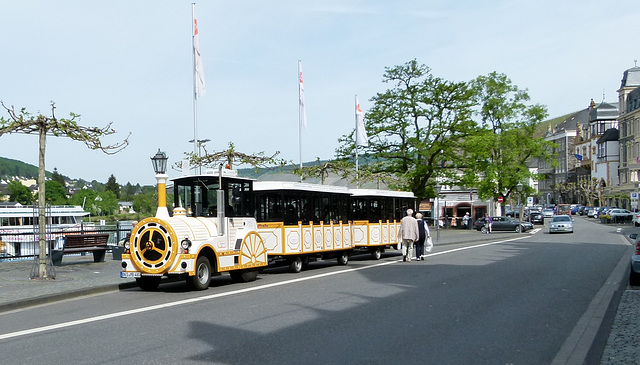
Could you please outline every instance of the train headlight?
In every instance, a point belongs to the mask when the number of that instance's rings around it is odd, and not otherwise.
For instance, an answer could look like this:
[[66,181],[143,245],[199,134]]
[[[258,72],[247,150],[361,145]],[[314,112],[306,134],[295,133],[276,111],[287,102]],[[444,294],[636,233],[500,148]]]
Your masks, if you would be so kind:
[[185,237],[181,242],[181,247],[186,251],[190,248],[192,244],[190,240],[189,239]]
[[127,249],[127,252],[130,248],[130,242],[129,240],[125,240],[124,243],[124,247],[126,251]]

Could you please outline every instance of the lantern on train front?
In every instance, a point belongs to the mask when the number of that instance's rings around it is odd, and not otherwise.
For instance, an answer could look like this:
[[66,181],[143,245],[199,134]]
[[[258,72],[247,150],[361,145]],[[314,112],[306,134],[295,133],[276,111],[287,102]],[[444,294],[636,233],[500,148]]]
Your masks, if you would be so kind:
[[166,200],[166,182],[169,176],[166,173],[167,162],[168,158],[164,152],[161,152],[158,148],[158,152],[151,158],[155,173],[156,173],[155,177],[157,181],[158,191],[158,206],[156,214],[156,218],[168,218],[169,216]]

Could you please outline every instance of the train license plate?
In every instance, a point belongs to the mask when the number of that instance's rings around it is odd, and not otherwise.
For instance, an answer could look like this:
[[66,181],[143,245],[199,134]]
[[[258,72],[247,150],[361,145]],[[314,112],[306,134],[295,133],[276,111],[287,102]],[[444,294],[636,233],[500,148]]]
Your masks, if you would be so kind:
[[139,272],[121,272],[121,278],[137,278],[141,277],[141,273]]

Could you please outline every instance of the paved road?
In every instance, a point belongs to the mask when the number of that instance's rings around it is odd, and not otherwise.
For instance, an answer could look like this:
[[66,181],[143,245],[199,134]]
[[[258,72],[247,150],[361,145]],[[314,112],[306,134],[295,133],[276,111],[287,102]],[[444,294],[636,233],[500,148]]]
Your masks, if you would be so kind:
[[[119,285],[133,283],[118,278],[119,263],[115,261],[108,261],[104,263],[88,263],[86,257],[65,257],[65,265],[56,269],[58,277],[55,282],[41,282],[29,280],[25,273],[25,268],[31,265],[23,263],[0,263],[0,310],[15,309],[26,305],[57,300],[80,293],[85,294],[115,289]],[[604,350],[603,364],[621,364],[638,363],[637,346],[630,346],[623,341],[629,340],[629,336],[620,336],[620,334],[629,333],[632,326],[637,324],[638,320],[631,317],[638,307],[638,294],[632,290],[626,290],[615,322],[610,336],[603,336],[609,339],[609,343]],[[436,247],[436,251],[449,247],[459,247],[458,242],[470,242],[488,239],[490,235],[481,235],[475,232],[451,231],[441,231],[441,240]],[[581,334],[568,346],[567,355],[563,363],[574,363],[576,347],[585,347],[580,341],[585,337],[583,333],[588,332],[594,317],[602,316],[600,323],[606,314],[591,313],[585,320],[586,324],[584,328],[578,330]],[[618,278],[603,287],[615,287],[627,278],[625,272],[619,270]],[[601,297],[601,303],[594,306],[592,313],[604,306],[606,310],[610,301]],[[195,293],[180,293],[180,298],[191,297]],[[499,234],[492,237],[507,235],[514,238],[515,234]],[[5,319],[13,313],[4,313]],[[240,285],[235,284],[228,287],[235,288]],[[614,301],[613,314],[617,307]],[[220,287],[211,291],[218,292]],[[594,222],[584,221],[590,225]],[[277,280],[283,279],[276,275]],[[403,309],[388,309],[393,311]],[[571,342],[571,337],[566,340]]]

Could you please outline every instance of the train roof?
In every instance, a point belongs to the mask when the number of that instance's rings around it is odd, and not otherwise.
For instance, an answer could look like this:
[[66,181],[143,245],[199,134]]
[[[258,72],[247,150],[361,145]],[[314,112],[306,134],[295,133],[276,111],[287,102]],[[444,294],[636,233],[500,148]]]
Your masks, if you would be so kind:
[[412,192],[371,189],[351,189],[343,186],[325,185],[305,183],[280,181],[256,181],[253,185],[253,190],[258,191],[296,190],[304,191],[323,192],[347,194],[354,196],[366,197],[369,196],[378,196],[404,198],[416,198]]
[[388,197],[409,198],[415,198],[415,196],[412,192],[400,191],[387,190],[371,189],[350,189],[350,193],[354,196],[384,196]]
[[[228,169],[222,169],[222,177],[248,181],[253,181],[253,191],[266,191],[289,190],[347,194],[354,196],[366,197],[367,196],[380,196],[402,198],[416,198],[412,192],[375,189],[351,189],[344,186],[317,184],[300,182],[269,180],[257,180],[238,176],[237,171]],[[210,179],[213,178],[218,178],[219,174],[218,169],[209,169],[200,174],[185,175],[170,179],[173,183],[195,180],[202,178]]]
[[[219,173],[217,169],[208,169],[202,173],[186,175],[183,175],[179,177],[168,179],[171,181],[177,181],[192,180],[200,178],[204,178],[208,179],[213,178],[219,178]],[[238,176],[237,171],[238,170],[222,169],[222,178],[230,178],[249,181],[254,181],[254,179],[243,177]]]
[[317,192],[351,194],[348,188],[340,186],[303,183],[298,182],[276,181],[255,181],[253,184],[253,191],[290,190],[308,191]]

